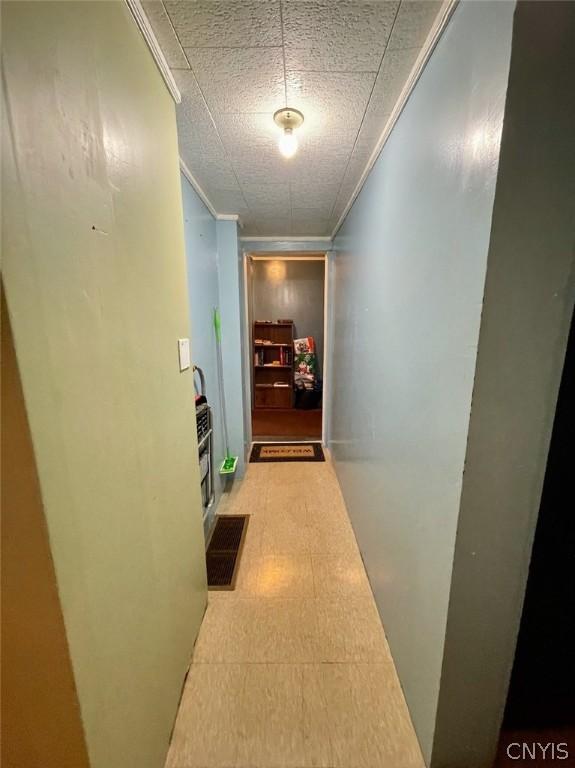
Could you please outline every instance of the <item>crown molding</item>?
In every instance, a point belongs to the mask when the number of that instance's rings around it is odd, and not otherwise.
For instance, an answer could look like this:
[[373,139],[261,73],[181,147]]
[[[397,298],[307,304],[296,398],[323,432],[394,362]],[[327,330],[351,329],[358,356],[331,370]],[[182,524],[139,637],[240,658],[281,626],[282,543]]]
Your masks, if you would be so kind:
[[218,218],[218,214],[199,184],[190,171],[181,157],[179,159],[180,169],[182,173],[194,189],[211,214],[216,219]]
[[447,26],[459,0],[445,0],[432,27],[391,114],[370,157],[362,174],[332,233],[331,238],[335,237],[366,181],[404,107],[443,32]]
[[125,0],[134,20],[138,27],[152,55],[160,73],[175,103],[181,103],[181,95],[158,41],[142,6],[140,0]]
[[328,236],[286,236],[279,235],[275,236],[244,236],[240,238],[240,241],[245,242],[275,242],[279,240],[286,242],[331,242],[332,238]]

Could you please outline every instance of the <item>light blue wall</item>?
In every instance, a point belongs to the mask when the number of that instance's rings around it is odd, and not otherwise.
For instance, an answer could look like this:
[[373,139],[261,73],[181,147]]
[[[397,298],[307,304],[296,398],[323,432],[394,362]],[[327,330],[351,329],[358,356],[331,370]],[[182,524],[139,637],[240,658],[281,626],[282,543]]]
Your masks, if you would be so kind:
[[242,256],[238,238],[238,226],[236,221],[218,220],[216,224],[216,233],[218,256],[219,288],[222,329],[222,344],[224,387],[226,402],[230,454],[239,457],[237,468],[236,477],[241,477],[245,470],[246,448],[246,418],[244,410],[244,393],[245,369],[243,355],[243,330],[245,319],[244,315],[243,296],[244,289]]
[[216,510],[223,486],[216,469],[224,456],[223,439],[219,405],[220,391],[216,363],[216,350],[213,323],[213,308],[219,305],[219,288],[216,229],[216,221],[185,177],[181,176],[189,301],[190,309],[192,362],[203,369],[206,379],[206,393],[213,412],[214,424],[214,451],[215,489],[216,497],[212,513]]
[[191,331],[190,339],[193,363],[202,368],[206,378],[206,393],[212,409],[214,424],[214,452],[215,502],[210,515],[210,524],[223,491],[229,488],[230,478],[220,477],[218,469],[225,455],[223,428],[220,401],[220,383],[217,370],[216,342],[213,321],[213,308],[219,306],[222,320],[222,350],[228,426],[230,441],[230,454],[240,456],[236,478],[244,474],[246,446],[242,387],[243,379],[241,340],[243,282],[241,255],[238,245],[237,225],[235,221],[216,221],[185,177],[181,174]]
[[330,443],[340,480],[425,759],[429,761],[435,725],[451,576],[482,305],[483,292],[510,55],[514,2],[461,2],[450,21],[379,158],[334,242],[334,346]]

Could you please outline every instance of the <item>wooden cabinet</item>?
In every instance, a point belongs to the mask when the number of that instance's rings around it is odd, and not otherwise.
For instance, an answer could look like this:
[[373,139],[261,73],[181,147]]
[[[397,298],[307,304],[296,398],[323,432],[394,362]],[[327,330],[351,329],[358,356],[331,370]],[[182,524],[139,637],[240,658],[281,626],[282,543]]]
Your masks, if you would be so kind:
[[253,364],[254,408],[280,408],[284,409],[293,407],[293,359],[293,323],[267,322],[255,321],[253,329]]

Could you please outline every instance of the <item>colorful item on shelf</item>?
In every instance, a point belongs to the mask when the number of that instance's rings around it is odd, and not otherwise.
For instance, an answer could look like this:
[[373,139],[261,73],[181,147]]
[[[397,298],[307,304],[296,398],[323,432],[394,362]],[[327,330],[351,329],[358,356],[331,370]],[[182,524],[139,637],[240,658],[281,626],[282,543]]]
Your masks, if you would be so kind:
[[307,389],[311,390],[314,388],[317,371],[317,357],[315,353],[315,343],[313,337],[306,337],[294,340],[295,359],[294,362],[294,384],[297,389]]
[[305,337],[298,339],[294,340],[294,348],[296,355],[308,353],[315,354],[315,343],[313,337]]

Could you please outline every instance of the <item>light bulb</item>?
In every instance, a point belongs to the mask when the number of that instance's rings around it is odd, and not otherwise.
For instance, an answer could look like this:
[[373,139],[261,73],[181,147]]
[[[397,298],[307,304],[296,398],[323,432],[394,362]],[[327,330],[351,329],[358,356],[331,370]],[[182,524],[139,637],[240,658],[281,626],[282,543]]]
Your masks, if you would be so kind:
[[298,147],[298,142],[291,128],[285,128],[283,133],[280,138],[279,143],[279,148],[282,155],[288,159],[294,156]]

